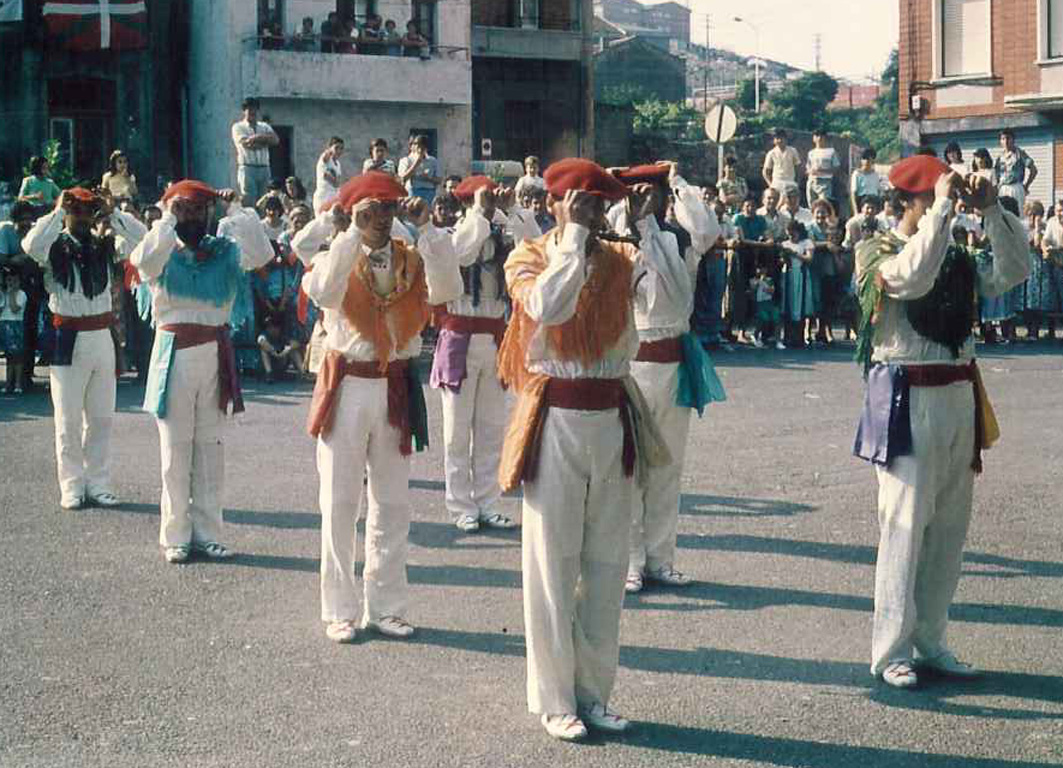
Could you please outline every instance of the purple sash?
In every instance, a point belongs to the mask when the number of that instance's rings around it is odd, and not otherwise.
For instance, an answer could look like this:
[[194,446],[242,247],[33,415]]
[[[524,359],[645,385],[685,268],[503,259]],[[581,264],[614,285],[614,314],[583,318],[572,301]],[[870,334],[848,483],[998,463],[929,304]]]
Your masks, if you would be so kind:
[[879,466],[887,467],[895,456],[911,455],[912,450],[908,378],[903,366],[876,364],[868,373],[865,397],[854,445],[853,455]]

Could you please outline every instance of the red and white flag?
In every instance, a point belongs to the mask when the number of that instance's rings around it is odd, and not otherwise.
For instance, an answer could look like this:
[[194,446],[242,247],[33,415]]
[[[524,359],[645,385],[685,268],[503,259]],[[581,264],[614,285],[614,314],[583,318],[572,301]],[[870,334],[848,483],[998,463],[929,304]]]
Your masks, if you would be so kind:
[[144,0],[69,0],[65,2],[44,2],[43,15],[49,39],[59,47],[75,51],[116,50],[146,48],[148,43],[147,7]]

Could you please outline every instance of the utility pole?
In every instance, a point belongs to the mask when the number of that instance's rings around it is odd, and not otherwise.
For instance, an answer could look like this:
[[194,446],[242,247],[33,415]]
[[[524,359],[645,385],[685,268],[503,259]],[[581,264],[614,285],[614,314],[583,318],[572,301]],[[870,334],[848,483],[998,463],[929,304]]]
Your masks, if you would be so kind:
[[703,111],[708,112],[708,93],[707,89],[708,79],[708,70],[711,21],[711,14],[705,13],[705,43],[702,67],[703,69]]
[[822,71],[822,63],[821,59],[822,49],[822,36],[819,32],[813,35],[814,61],[814,71],[818,72]]

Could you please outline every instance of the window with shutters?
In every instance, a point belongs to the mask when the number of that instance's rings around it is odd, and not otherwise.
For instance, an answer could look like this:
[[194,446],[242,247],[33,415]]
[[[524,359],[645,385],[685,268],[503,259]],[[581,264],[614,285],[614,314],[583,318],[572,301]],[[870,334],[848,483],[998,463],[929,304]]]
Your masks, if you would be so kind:
[[991,0],[939,0],[936,14],[938,51],[937,70],[940,77],[958,77],[976,75],[986,75],[991,73],[990,36]]

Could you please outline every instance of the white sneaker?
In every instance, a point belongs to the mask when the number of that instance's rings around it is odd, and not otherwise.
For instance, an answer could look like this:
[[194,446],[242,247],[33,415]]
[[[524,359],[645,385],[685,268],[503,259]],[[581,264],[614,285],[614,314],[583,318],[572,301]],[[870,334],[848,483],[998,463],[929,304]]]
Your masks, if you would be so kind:
[[460,530],[467,533],[475,532],[479,530],[480,524],[479,519],[475,516],[467,514],[463,514],[456,519],[455,522],[456,527]]
[[614,733],[620,733],[630,728],[630,721],[608,711],[605,706],[599,703],[594,703],[580,709],[580,714],[584,722],[593,729]]
[[625,585],[625,592],[631,594],[638,593],[642,591],[644,584],[642,573],[635,571],[629,571],[626,578]]
[[86,502],[91,505],[108,508],[117,506],[121,503],[118,497],[114,494],[108,491],[104,491],[99,493],[91,494],[86,498]]
[[673,565],[666,565],[646,572],[646,579],[650,581],[670,586],[682,587],[690,585],[692,581],[688,576],[674,569]]
[[959,661],[951,651],[945,649],[935,656],[926,658],[920,658],[916,660],[916,664],[921,667],[933,670],[944,675],[968,679],[978,677],[980,673],[973,665]]
[[188,561],[190,553],[190,547],[187,545],[178,545],[164,548],[164,558],[168,563],[175,564],[182,564]]
[[548,734],[557,739],[570,742],[583,740],[587,735],[587,729],[583,722],[576,716],[571,714],[549,715],[543,714],[541,718],[541,722]]
[[354,641],[357,633],[356,628],[356,623],[352,620],[330,622],[326,627],[326,636],[334,642],[346,644]]
[[403,619],[396,616],[388,616],[375,621],[366,622],[366,628],[375,631],[383,636],[395,639],[406,639],[413,635],[415,631],[414,627]]
[[480,527],[484,527],[502,530],[509,530],[517,527],[517,523],[509,517],[499,512],[488,511],[481,514],[478,522]]
[[780,340],[781,341],[776,341],[775,346],[776,350],[784,350],[786,349],[786,345]]
[[60,507],[65,510],[77,510],[82,508],[84,504],[84,500],[83,497],[71,496],[65,496],[61,498]]
[[896,688],[903,689],[911,688],[918,685],[918,676],[911,662],[906,661],[895,661],[888,664],[881,674],[881,678],[886,684]]
[[760,349],[764,348],[764,344],[762,340],[756,337],[754,337],[752,342],[754,347]]

